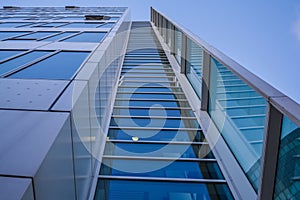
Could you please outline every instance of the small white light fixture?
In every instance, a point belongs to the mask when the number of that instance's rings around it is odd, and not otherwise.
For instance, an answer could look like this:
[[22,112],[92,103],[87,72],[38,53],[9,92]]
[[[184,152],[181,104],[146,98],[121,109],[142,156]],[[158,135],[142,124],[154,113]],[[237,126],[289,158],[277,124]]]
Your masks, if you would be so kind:
[[135,136],[134,137],[133,135],[132,140],[136,142],[137,140],[138,142],[139,138]]

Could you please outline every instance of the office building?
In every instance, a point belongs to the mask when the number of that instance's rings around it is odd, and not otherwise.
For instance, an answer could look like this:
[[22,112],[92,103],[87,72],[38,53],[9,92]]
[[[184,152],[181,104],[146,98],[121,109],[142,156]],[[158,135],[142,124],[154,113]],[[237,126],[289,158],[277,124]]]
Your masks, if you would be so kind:
[[44,7],[40,8],[4,6],[1,10],[0,23],[0,125],[0,199],[193,199],[300,199],[299,140],[300,106],[292,100],[207,43],[161,13],[151,8],[151,21],[131,21],[129,9],[124,7]]

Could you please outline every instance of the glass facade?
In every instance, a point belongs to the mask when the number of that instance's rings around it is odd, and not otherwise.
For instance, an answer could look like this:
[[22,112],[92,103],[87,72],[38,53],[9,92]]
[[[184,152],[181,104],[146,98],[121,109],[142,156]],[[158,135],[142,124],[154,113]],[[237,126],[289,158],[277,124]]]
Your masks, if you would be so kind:
[[185,70],[186,76],[200,99],[201,99],[202,79],[203,56],[203,52],[202,48],[198,46],[195,42],[188,38],[187,41],[187,45],[186,50],[187,48],[186,59],[186,68]]
[[284,116],[282,125],[280,146],[276,178],[276,184],[275,188],[274,199],[300,199],[300,156],[299,158],[300,152],[300,143],[299,139],[300,133],[300,128],[291,121],[288,117]]
[[[106,144],[94,199],[110,199],[121,198],[122,190],[127,191],[126,198],[151,199],[158,199],[173,198],[177,195],[183,198],[208,199],[233,199],[224,177],[193,113],[180,86],[176,84],[175,75],[163,52],[159,50],[160,46],[156,45],[157,41],[147,22],[133,22],[127,52],[121,73],[121,82],[118,88],[109,130],[106,140]],[[139,48],[139,44],[151,46],[154,50]],[[139,185],[147,183],[147,190]],[[180,187],[182,192],[178,191],[174,194],[176,187]],[[188,183],[191,179],[196,183]],[[209,184],[203,183],[209,180]],[[136,193],[142,195],[137,197]],[[118,187],[122,183],[122,188]],[[194,191],[191,187],[196,187]],[[189,185],[190,187],[182,188]]]
[[222,64],[215,59],[211,58],[210,70],[209,105],[209,113],[222,135],[228,145],[256,190],[258,188],[259,180],[260,164],[264,134],[264,128],[266,112],[266,100],[243,81],[235,75]]
[[58,53],[53,55],[22,70],[16,73],[9,76],[11,78],[19,78],[42,79],[71,79],[89,54],[89,52],[60,52]]

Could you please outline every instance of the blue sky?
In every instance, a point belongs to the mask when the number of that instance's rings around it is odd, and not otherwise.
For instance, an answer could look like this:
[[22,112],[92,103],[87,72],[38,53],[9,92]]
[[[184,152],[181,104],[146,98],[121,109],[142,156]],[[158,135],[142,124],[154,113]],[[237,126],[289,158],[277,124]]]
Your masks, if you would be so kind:
[[300,1],[296,0],[263,0],[242,1],[232,0],[189,0],[185,1],[163,0],[60,0],[1,0],[0,5],[39,6],[63,6],[67,5],[90,6],[126,6],[131,7],[132,20],[149,20],[149,7],[152,6],[163,13],[184,26],[200,37],[205,40],[272,85],[295,100],[300,104],[300,85],[298,81],[300,78]]

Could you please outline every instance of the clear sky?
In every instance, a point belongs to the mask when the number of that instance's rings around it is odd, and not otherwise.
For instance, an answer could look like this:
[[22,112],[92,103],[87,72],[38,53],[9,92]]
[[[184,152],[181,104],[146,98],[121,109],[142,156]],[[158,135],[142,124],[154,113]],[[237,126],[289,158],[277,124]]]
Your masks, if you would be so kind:
[[249,1],[229,0],[188,0],[184,1],[168,0],[1,0],[0,5],[39,6],[63,6],[67,5],[90,6],[127,6],[131,8],[132,20],[149,20],[150,6],[155,8],[187,28],[257,75],[284,93],[300,103],[300,69],[300,0],[253,0]]

